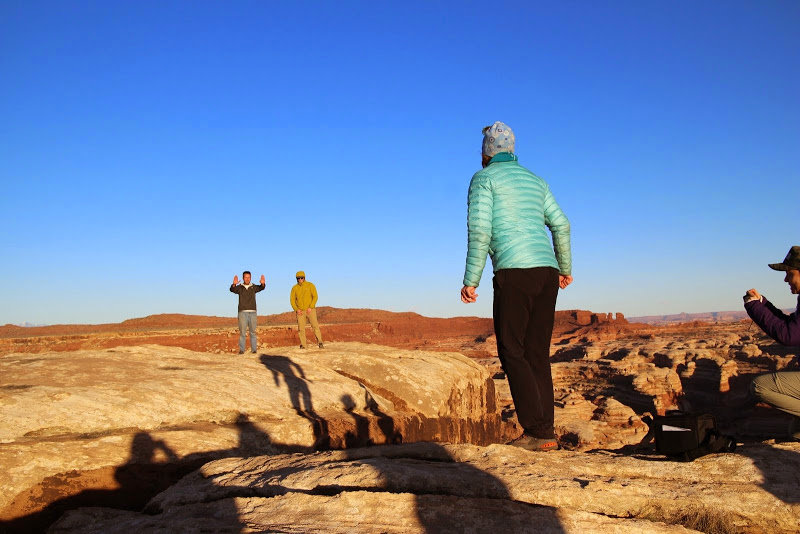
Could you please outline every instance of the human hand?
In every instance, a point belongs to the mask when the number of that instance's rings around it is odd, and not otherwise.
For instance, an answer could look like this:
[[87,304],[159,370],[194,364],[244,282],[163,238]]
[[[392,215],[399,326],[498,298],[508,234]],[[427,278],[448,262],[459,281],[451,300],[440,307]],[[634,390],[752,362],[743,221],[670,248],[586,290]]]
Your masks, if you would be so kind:
[[462,302],[467,303],[471,303],[476,302],[478,295],[475,291],[476,289],[475,287],[467,286],[463,286],[460,294]]
[[301,309],[297,309],[296,312],[298,316],[303,316],[305,312],[305,311]]
[[261,285],[265,285],[265,276],[262,274],[260,278],[260,283]]
[[753,300],[761,300],[761,296],[757,290],[753,289],[749,289],[743,297],[743,299],[745,303],[749,302]]
[[570,275],[559,275],[559,288],[564,289],[573,282],[573,277]]
[[309,309],[306,309],[306,313],[309,314],[310,314],[311,310],[311,308],[307,308]]
[[233,279],[233,284],[231,285],[238,285],[239,279],[238,280],[238,275],[235,275]]

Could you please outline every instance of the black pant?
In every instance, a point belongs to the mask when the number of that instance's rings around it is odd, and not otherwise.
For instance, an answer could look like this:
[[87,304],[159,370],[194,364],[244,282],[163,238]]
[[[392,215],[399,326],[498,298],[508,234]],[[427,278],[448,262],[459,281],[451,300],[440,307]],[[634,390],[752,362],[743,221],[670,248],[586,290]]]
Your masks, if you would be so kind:
[[522,269],[501,269],[496,272],[494,278],[494,325],[500,361],[507,376],[519,423],[528,434],[544,438],[554,437],[554,401],[549,352],[559,280],[558,271],[550,266]]

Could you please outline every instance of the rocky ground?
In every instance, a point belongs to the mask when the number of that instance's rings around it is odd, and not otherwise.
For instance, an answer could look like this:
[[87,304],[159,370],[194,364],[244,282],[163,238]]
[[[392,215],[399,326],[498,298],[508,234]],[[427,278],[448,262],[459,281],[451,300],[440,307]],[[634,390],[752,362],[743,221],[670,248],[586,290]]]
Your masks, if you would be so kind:
[[[274,531],[279,532],[396,532],[525,531],[533,520],[544,532],[680,532],[687,528],[704,532],[800,532],[800,444],[782,441],[789,418],[768,407],[740,408],[750,379],[758,373],[789,368],[798,356],[797,350],[778,346],[746,322],[657,326],[628,323],[622,316],[578,311],[558,313],[551,356],[557,401],[556,424],[562,451],[533,454],[500,444],[519,434],[489,320],[477,318],[437,319],[379,311],[320,309],[326,349],[296,349],[296,333],[283,316],[260,318],[258,354],[236,355],[236,329],[231,319],[159,315],[118,324],[28,328],[0,327],[0,471],[0,532],[41,532],[68,511],[52,532]],[[641,416],[676,408],[710,412],[741,443],[736,453],[707,456],[687,465],[634,449],[648,430]]]
[[688,464],[608,453],[589,454],[570,451],[535,453],[504,445],[477,446],[422,443],[292,455],[285,454],[218,460],[202,467],[147,503],[144,513],[94,508],[70,512],[50,532],[192,532],[203,526],[217,532],[395,532],[545,532],[549,533],[632,532],[660,533],[693,531],[781,533],[796,532],[800,512],[796,474],[800,468],[800,445],[746,446],[737,454],[704,457]]

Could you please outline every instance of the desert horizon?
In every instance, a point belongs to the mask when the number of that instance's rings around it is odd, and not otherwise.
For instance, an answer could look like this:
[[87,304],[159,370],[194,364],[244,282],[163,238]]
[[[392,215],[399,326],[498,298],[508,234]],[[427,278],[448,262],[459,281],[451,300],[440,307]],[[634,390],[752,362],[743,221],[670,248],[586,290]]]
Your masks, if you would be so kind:
[[[34,323],[25,321],[18,323],[8,323],[0,325],[0,329],[7,327],[31,328],[52,327],[96,327],[133,324],[163,318],[164,325],[168,325],[171,318],[193,318],[198,322],[220,320],[236,320],[235,315],[214,315],[192,314],[173,312],[162,312],[127,318],[117,322],[103,322],[99,323],[85,322],[47,323]],[[630,316],[617,312],[605,312],[615,314],[622,314],[629,322],[649,324],[673,324],[685,322],[727,322],[745,320],[749,318],[744,310],[725,310],[723,311],[686,312],[634,316]],[[395,311],[368,307],[356,308],[329,306],[319,306],[325,308],[337,310],[349,310],[393,314],[409,314],[433,319],[490,318],[490,316],[470,315],[459,315],[445,316],[427,315],[410,310],[402,311]],[[285,320],[287,324],[292,324],[296,321],[292,312],[284,312],[269,314],[258,314],[259,320],[271,324],[277,320]],[[579,309],[560,309],[556,312],[571,312]],[[794,310],[786,307],[783,312],[789,313]],[[4,331],[0,330],[0,336]]]

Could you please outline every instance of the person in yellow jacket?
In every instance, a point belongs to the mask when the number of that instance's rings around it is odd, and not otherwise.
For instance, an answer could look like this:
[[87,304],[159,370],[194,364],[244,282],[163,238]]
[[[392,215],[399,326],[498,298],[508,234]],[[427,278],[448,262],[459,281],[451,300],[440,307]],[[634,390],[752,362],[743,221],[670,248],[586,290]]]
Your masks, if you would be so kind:
[[313,283],[306,281],[304,272],[299,270],[296,274],[297,283],[292,288],[290,295],[290,302],[293,309],[296,313],[300,340],[300,348],[306,349],[306,318],[311,323],[319,348],[324,348],[321,332],[318,324],[315,307],[318,297],[316,289]]

